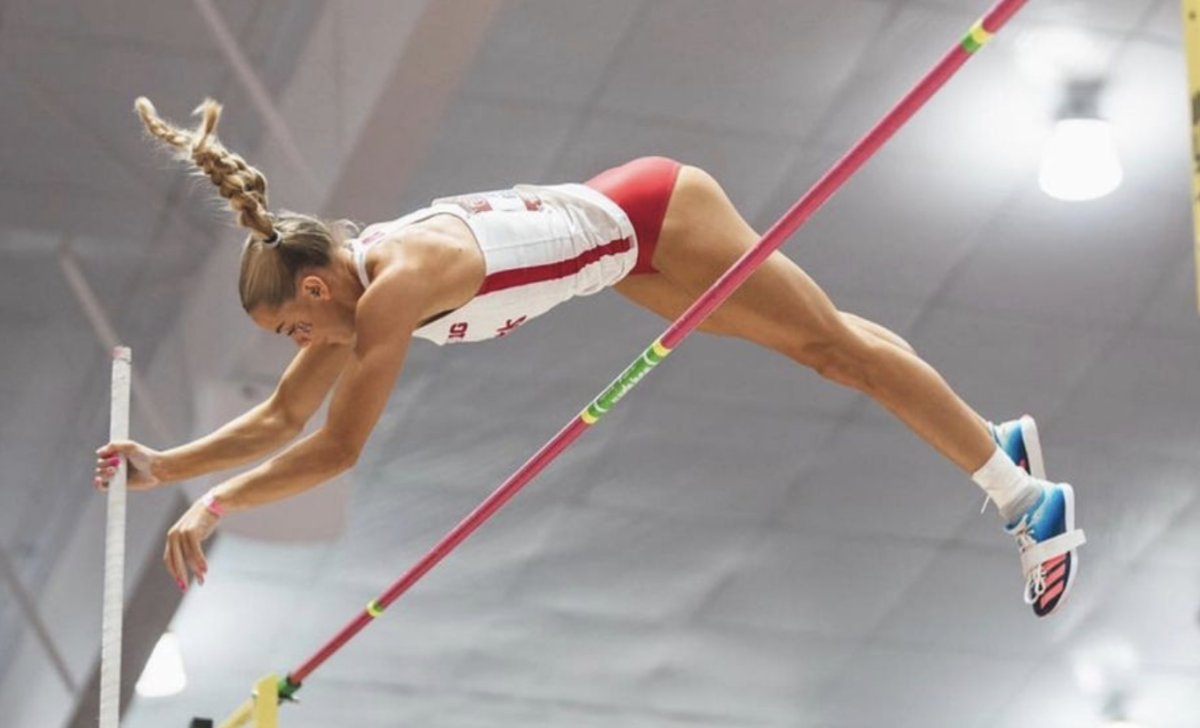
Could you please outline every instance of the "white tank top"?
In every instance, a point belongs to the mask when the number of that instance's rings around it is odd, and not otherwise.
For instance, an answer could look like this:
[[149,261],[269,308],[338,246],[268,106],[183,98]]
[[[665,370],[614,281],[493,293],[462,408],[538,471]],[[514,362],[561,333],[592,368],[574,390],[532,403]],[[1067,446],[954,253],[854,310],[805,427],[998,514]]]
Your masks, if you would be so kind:
[[412,334],[439,345],[484,340],[503,336],[572,297],[593,294],[623,279],[637,264],[637,240],[628,216],[608,197],[582,184],[545,186],[519,185],[510,190],[470,194],[436,200],[429,206],[392,221],[370,225],[350,243],[363,287],[371,284],[364,263],[369,246],[392,235],[403,228],[441,214],[450,214],[466,222],[485,257],[486,279],[474,298],[463,306],[420,327]]

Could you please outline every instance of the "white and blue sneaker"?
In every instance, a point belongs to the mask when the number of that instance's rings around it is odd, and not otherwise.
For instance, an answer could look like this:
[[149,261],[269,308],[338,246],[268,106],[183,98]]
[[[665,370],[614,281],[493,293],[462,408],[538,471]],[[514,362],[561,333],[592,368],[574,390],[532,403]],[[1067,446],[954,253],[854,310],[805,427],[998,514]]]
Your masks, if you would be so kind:
[[989,423],[994,440],[1013,462],[1037,479],[1046,480],[1045,464],[1035,421],[1031,416],[1025,415],[1017,419],[996,425]]
[[1066,602],[1078,570],[1077,548],[1087,542],[1084,532],[1074,528],[1074,492],[1069,484],[1057,484],[1041,482],[1042,494],[1036,504],[1016,521],[1005,527],[1006,531],[1016,539],[1020,553],[1022,569],[1025,576],[1025,602],[1031,606],[1036,616],[1045,617],[1053,613]]
[[1085,533],[1074,528],[1074,493],[1070,484],[1055,484],[1047,482],[1046,470],[1036,423],[1030,415],[1024,415],[1018,419],[990,426],[994,440],[1012,461],[1040,482],[1042,493],[1036,502],[1020,518],[1006,526],[1004,530],[1017,539],[1025,581],[1024,599],[1038,617],[1048,616],[1064,605],[1078,570],[1077,548],[1086,542]]

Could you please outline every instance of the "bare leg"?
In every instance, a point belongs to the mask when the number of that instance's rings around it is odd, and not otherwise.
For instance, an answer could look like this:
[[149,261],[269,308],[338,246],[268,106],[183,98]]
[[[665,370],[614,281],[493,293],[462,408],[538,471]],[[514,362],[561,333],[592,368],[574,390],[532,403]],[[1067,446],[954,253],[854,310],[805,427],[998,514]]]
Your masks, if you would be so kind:
[[891,344],[911,354],[916,355],[915,349],[904,339],[894,332],[881,325],[845,311],[838,311],[847,325],[858,329],[862,333],[876,338]]
[[[837,310],[813,280],[784,255],[775,252],[701,328],[713,333],[742,338],[771,348],[831,380],[862,391],[897,416],[928,443],[969,474],[979,469],[996,449],[983,419],[963,402],[932,367],[916,356],[905,340],[880,325]],[[760,237],[746,224],[715,181],[704,171],[688,166],[680,172],[652,262],[660,274],[629,277],[616,286],[619,292],[655,312],[674,319]]]
[[[904,339],[894,332],[879,324],[846,312],[839,312],[848,325],[856,327],[865,334],[874,336],[883,341],[891,344],[915,356],[917,355],[915,349]],[[980,423],[986,428],[990,428],[989,422],[980,416]]]

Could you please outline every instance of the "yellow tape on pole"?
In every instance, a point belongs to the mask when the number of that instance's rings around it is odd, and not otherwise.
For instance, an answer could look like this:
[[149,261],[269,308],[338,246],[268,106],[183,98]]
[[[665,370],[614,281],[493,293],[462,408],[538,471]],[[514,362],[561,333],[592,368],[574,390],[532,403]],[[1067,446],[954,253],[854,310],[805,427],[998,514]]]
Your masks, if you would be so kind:
[[1200,312],[1200,0],[1183,0],[1183,27],[1188,66],[1189,84],[1189,97],[1192,116],[1193,172],[1193,213],[1197,284],[1197,305]]

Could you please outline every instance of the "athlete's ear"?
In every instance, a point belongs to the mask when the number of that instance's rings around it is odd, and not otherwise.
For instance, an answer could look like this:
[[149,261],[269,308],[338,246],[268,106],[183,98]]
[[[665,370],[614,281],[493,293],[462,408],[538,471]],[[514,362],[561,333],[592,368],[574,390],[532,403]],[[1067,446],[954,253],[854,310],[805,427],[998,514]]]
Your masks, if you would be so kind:
[[328,285],[320,276],[314,275],[307,275],[301,280],[299,288],[302,295],[307,298],[321,300],[331,298],[331,293]]

